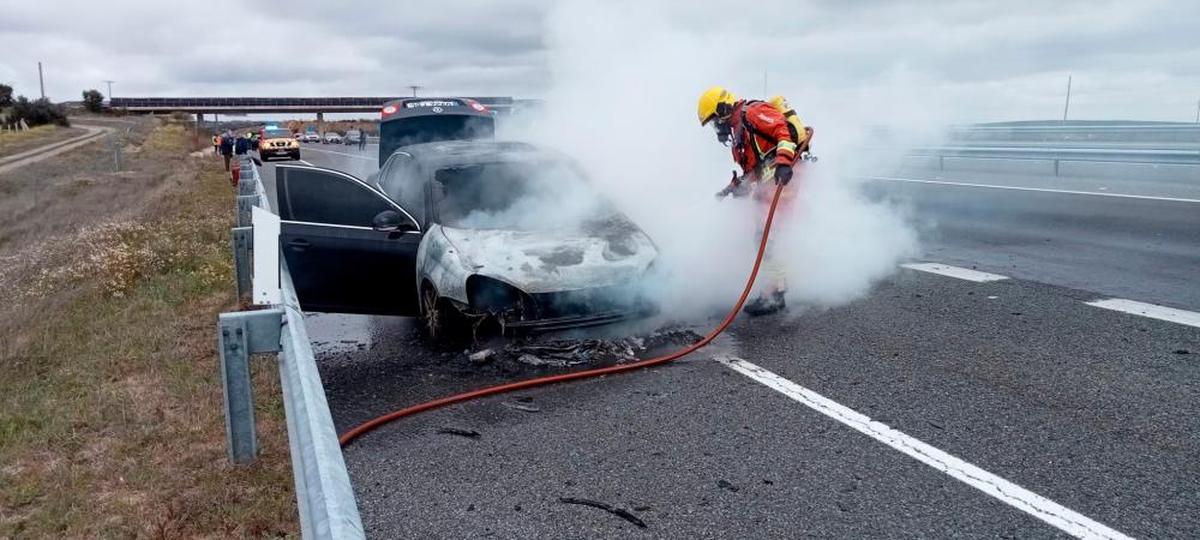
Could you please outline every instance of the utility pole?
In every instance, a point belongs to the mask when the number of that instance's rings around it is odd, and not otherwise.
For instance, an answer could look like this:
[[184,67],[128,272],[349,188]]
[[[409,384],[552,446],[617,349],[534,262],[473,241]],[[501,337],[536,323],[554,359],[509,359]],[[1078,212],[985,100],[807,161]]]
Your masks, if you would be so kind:
[[38,61],[39,82],[41,98],[45,100],[44,82],[43,75],[42,62]]
[[409,87],[412,91],[412,97],[417,97],[417,92],[420,88],[424,88],[422,86],[418,85],[410,85]]
[[108,92],[107,96],[111,101],[112,95],[112,83],[116,82],[117,81],[109,80],[104,80],[104,81],[107,85]]
[[1071,89],[1072,77],[1073,76],[1069,75],[1066,95],[1066,99],[1064,107],[1063,120],[1065,122],[1067,121],[1069,108]]

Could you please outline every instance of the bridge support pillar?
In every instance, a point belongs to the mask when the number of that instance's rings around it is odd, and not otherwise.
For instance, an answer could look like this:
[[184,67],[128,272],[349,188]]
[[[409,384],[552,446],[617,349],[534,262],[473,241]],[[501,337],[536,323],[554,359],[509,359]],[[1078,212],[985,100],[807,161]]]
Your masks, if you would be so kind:
[[323,112],[317,112],[316,114],[317,128],[317,132],[323,136],[324,136],[324,117]]

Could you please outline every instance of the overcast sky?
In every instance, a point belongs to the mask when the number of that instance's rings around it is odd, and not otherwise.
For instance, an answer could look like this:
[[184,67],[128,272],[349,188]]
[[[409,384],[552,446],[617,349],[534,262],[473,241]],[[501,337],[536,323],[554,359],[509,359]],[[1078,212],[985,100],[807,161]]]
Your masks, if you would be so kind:
[[[437,2],[221,1],[106,0],[101,2],[44,0],[27,2],[5,1],[0,9],[0,81],[31,97],[38,94],[37,61],[44,62],[47,95],[56,100],[77,100],[83,88],[106,90],[103,79],[113,79],[116,96],[234,96],[405,95],[409,84],[424,85],[423,93],[547,97],[582,57],[572,59],[572,35],[618,36],[622,43],[640,43],[646,31],[678,38],[679,48],[653,41],[672,52],[645,58],[620,47],[624,63],[655,62],[690,65],[746,94],[761,94],[766,71],[768,91],[800,96],[853,95],[874,104],[895,93],[953,101],[960,115],[975,114],[980,120],[1050,118],[1061,114],[1067,74],[1074,75],[1072,117],[1194,121],[1200,92],[1200,1],[949,1],[741,2],[697,0],[643,10],[645,2],[580,8],[578,2],[441,0]],[[628,17],[592,17],[595,9],[629,11]]]

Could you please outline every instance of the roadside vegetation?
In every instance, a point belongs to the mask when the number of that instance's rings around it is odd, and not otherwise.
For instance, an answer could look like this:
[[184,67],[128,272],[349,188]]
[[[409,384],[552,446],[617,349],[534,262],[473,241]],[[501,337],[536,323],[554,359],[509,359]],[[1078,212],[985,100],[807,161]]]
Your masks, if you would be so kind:
[[121,172],[113,172],[111,150],[101,143],[0,175],[0,387],[0,537],[271,537],[296,535],[296,514],[277,370],[268,359],[254,363],[261,457],[253,466],[235,467],[227,462],[214,337],[216,314],[235,307],[229,240],[234,195],[220,162],[195,150],[208,144],[205,135],[198,145],[188,124],[142,118],[122,139],[125,159]]
[[62,105],[53,103],[45,98],[31,100],[23,96],[13,97],[13,88],[5,84],[0,84],[0,126],[9,129],[14,128],[23,120],[28,128],[46,124],[53,124],[65,127],[70,125],[65,109]]

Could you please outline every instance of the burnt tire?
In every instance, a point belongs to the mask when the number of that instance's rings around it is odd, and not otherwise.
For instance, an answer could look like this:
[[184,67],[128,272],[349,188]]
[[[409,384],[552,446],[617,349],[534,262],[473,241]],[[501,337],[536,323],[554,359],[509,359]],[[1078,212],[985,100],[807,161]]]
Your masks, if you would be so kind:
[[421,328],[424,335],[431,340],[437,342],[453,342],[463,338],[465,327],[465,318],[448,300],[441,298],[436,288],[430,284],[426,284],[421,288],[420,297],[420,314]]

